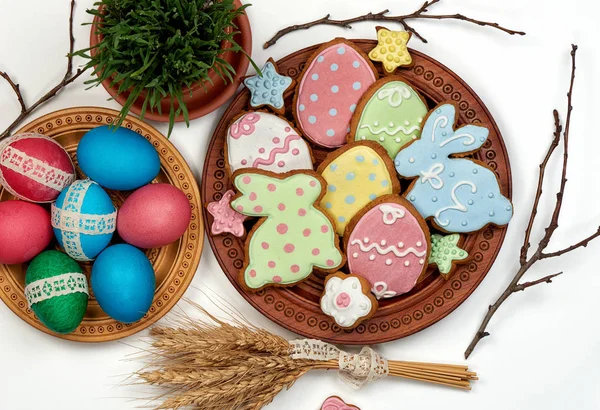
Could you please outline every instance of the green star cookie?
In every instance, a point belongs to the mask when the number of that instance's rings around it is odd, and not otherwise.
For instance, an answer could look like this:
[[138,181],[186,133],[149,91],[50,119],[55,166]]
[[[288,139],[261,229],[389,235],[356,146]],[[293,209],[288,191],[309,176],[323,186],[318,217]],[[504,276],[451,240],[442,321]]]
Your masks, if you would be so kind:
[[445,236],[437,234],[431,234],[431,252],[429,260],[429,264],[436,264],[441,274],[447,280],[453,269],[454,261],[460,261],[464,260],[469,256],[467,252],[457,246],[460,236],[459,234],[452,234]]

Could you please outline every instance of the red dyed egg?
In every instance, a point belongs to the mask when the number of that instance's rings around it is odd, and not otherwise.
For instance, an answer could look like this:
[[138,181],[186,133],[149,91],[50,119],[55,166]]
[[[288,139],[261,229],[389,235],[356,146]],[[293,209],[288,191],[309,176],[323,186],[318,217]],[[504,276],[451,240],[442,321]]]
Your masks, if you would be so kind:
[[191,210],[189,200],[181,190],[169,184],[149,184],[135,191],[123,204],[119,211],[117,219],[117,230],[122,239],[135,246],[148,249],[165,246],[179,239],[187,229],[191,218]]
[[39,205],[21,201],[11,200],[10,201],[0,202],[0,264],[18,264],[26,262],[32,259],[44,250],[50,243],[53,237],[53,231],[51,225],[49,212]]
[[57,198],[61,191],[75,180],[75,171],[70,156],[58,142],[45,136],[33,133],[17,134],[5,140],[0,143],[0,183],[12,194],[18,198],[32,202],[44,203],[53,201]]

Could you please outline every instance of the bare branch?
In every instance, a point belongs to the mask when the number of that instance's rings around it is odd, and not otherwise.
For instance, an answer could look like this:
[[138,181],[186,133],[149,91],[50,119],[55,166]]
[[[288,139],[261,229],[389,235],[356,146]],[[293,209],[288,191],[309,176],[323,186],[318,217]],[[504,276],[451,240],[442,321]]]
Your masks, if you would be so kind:
[[537,189],[528,225],[526,229],[524,241],[520,254],[520,267],[510,283],[494,304],[490,306],[481,324],[464,354],[467,359],[481,340],[489,335],[486,329],[490,321],[501,305],[513,294],[542,283],[551,283],[553,278],[562,274],[562,272],[544,277],[531,282],[519,283],[523,277],[534,264],[541,260],[562,255],[581,247],[587,246],[591,241],[600,236],[600,228],[593,234],[575,244],[561,250],[549,253],[544,252],[557,228],[567,181],[566,175],[567,171],[570,127],[572,110],[572,97],[575,77],[577,45],[572,45],[571,52],[571,58],[572,62],[570,84],[567,96],[568,102],[567,113],[564,131],[562,134],[564,145],[563,161],[560,187],[556,197],[556,201],[550,224],[546,230],[545,235],[539,243],[536,252],[528,259],[529,242],[542,192],[543,181],[547,164],[550,158],[560,142],[561,128],[558,112],[553,110],[555,129],[553,140],[544,159],[540,165],[540,171]]
[[360,16],[342,20],[331,19],[329,14],[322,18],[309,22],[303,24],[293,25],[280,30],[269,40],[263,46],[265,49],[273,45],[282,37],[292,32],[300,30],[305,30],[318,25],[326,25],[337,26],[350,29],[352,23],[367,21],[386,22],[391,22],[399,24],[406,30],[425,43],[428,41],[411,26],[406,22],[409,20],[421,19],[440,20],[456,20],[463,21],[485,27],[490,27],[504,32],[511,35],[525,35],[525,32],[513,30],[501,26],[497,23],[484,21],[475,19],[459,14],[453,14],[437,15],[427,14],[429,11],[429,7],[441,2],[441,0],[431,0],[425,2],[420,8],[409,14],[393,16],[386,15],[390,12],[387,9],[381,12],[374,14],[370,12]]
[[552,283],[552,279],[563,274],[563,272],[560,272],[555,274],[549,275],[534,281],[522,283],[523,284],[517,284],[514,288],[513,292],[523,291],[526,289],[539,284],[546,283]]
[[575,244],[561,250],[555,252],[547,253],[542,253],[539,259],[544,259],[549,258],[556,257],[572,251],[576,249],[581,247],[585,247],[594,239],[600,236],[600,226],[595,233],[584,239]]
[[543,184],[545,175],[546,167],[554,151],[558,147],[562,130],[562,126],[560,122],[558,110],[557,112],[556,108],[553,112],[555,127],[555,131],[553,135],[553,139],[545,157],[539,168],[540,168],[536,193],[528,225],[525,231],[525,236],[523,245],[521,249],[520,260],[521,266],[525,264],[527,260],[528,251],[530,246],[530,238],[535,219],[537,215],[537,210],[543,191]]
[[19,84],[15,83],[12,79],[8,73],[0,71],[0,76],[4,78],[9,84],[13,90],[16,96],[21,107],[21,113],[26,112],[27,108],[22,95]]
[[85,70],[79,69],[73,76],[73,58],[74,44],[75,40],[73,34],[73,19],[75,7],[75,0],[71,0],[69,20],[69,53],[67,56],[68,61],[66,70],[62,80],[39,99],[35,103],[28,107],[25,104],[20,91],[19,85],[14,83],[6,73],[0,72],[0,75],[8,81],[17,95],[21,108],[21,112],[17,118],[0,134],[0,140],[6,137],[28,116],[40,106],[52,98],[65,87],[75,81]]

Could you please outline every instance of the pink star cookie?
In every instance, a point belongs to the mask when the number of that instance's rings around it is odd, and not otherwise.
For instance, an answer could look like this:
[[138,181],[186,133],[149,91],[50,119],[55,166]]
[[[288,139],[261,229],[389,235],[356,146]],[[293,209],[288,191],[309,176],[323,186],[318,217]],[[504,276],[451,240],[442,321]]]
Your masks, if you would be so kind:
[[228,190],[219,201],[212,202],[208,204],[207,209],[214,218],[211,229],[211,234],[216,235],[226,233],[230,233],[237,237],[242,237],[245,233],[245,229],[242,222],[249,217],[240,213],[231,208],[230,203],[231,199],[236,193],[232,190]]
[[342,399],[336,396],[332,396],[325,400],[320,410],[360,410],[358,407],[345,403]]

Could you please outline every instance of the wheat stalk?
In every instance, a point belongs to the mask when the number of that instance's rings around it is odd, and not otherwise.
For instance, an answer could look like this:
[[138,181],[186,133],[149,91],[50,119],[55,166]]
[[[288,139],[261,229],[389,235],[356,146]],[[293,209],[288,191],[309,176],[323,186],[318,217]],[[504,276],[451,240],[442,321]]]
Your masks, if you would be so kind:
[[[254,326],[238,315],[228,312],[229,321],[224,321],[212,315],[201,306],[190,302],[203,315],[195,319],[180,313],[172,327],[156,326],[150,332],[149,364],[136,374],[141,383],[162,387],[166,391],[153,400],[162,401],[154,408],[158,409],[257,410],[268,404],[283,390],[289,388],[308,371],[328,369],[339,370],[339,360],[324,361],[292,358],[290,343],[284,338]],[[465,366],[388,361],[389,375],[444,385],[469,390],[471,381],[478,377]]]

